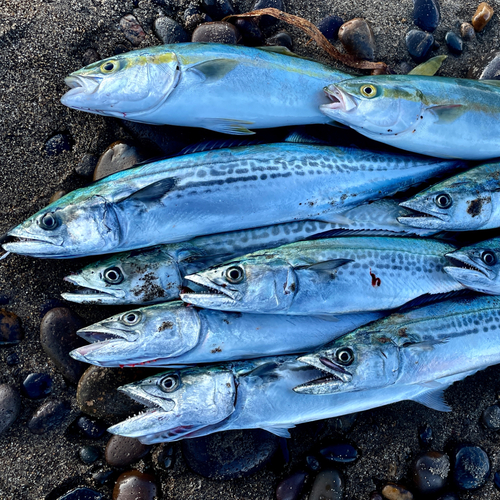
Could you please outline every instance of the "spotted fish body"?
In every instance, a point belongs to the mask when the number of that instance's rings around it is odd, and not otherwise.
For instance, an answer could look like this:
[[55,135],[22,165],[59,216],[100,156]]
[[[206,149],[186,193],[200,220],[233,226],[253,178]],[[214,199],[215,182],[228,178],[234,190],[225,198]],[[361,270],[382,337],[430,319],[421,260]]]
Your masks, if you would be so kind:
[[112,175],[88,187],[70,192],[7,233],[23,240],[2,245],[5,250],[27,255],[50,258],[67,258],[110,253],[188,240],[197,236],[302,220],[336,222],[338,214],[369,201],[390,195],[457,167],[457,162],[405,155],[372,152],[355,149],[301,144],[281,143],[202,152],[147,164]]
[[443,269],[447,262],[445,255],[455,248],[440,242],[422,239],[375,237],[346,237],[300,242],[250,254],[185,278],[208,288],[210,292],[181,294],[182,300],[193,305],[215,309],[274,314],[306,315],[351,313],[363,311],[372,311],[396,308],[425,294],[440,294],[462,289],[462,285],[445,273]]

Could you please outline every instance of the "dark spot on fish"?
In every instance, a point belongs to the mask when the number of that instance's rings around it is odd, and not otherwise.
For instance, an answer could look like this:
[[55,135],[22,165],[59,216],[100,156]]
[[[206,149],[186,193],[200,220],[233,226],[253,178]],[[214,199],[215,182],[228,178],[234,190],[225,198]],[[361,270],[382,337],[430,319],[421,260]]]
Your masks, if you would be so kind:
[[145,283],[131,290],[135,296],[142,296],[144,302],[151,301],[157,298],[164,297],[165,295],[165,290],[155,282],[157,280],[157,277],[153,272],[147,273],[140,279]]
[[377,277],[376,276],[374,272],[373,274],[370,267],[371,282],[372,286],[373,287],[379,287],[381,284],[381,279]]
[[387,132],[392,132],[392,130],[391,129],[387,129]]
[[226,383],[226,386],[229,388],[231,388],[231,384],[230,383]]
[[347,194],[343,194],[340,199],[342,200],[340,201],[344,201],[346,200],[348,196]]
[[401,337],[407,337],[407,329],[405,326],[404,328],[400,328],[398,331],[398,335]]
[[384,344],[386,343],[390,343],[391,341],[391,339],[387,337],[379,337],[378,339],[380,343]]
[[473,200],[467,202],[468,204],[467,213],[473,217],[479,216],[481,212],[483,207],[483,203],[487,203],[491,202],[491,198],[490,197],[486,198],[482,198],[480,197]]
[[315,202],[309,201],[308,204],[310,207],[314,206]]
[[[222,352],[222,349],[220,347],[216,347],[216,348],[211,350],[211,353],[218,353]],[[230,387],[229,383],[228,386],[229,387]]]
[[167,329],[172,329],[174,325],[173,322],[169,321],[164,321],[160,327],[158,329],[159,332],[163,331]]
[[290,285],[290,289],[293,293],[294,292],[296,287],[295,283],[293,283]]
[[223,319],[223,322],[227,324],[229,324],[229,321],[227,319]]

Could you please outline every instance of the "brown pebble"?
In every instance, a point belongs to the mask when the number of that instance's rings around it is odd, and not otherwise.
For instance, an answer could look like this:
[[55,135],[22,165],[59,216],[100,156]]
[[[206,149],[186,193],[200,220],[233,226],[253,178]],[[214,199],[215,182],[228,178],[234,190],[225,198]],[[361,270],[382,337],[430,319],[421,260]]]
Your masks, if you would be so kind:
[[151,446],[143,444],[137,439],[118,435],[114,435],[109,440],[106,446],[105,453],[106,462],[111,466],[116,467],[125,467],[135,462],[149,453]]
[[118,478],[113,490],[113,500],[152,500],[159,495],[159,489],[157,486],[155,477],[151,475],[142,473],[137,470],[131,470],[120,475]]
[[121,141],[116,141],[107,148],[98,160],[93,176],[93,180],[96,181],[115,173],[131,168],[138,163],[146,159],[140,150],[136,147]]
[[384,498],[388,500],[413,500],[413,494],[399,485],[395,484],[387,484],[382,490],[381,492]]
[[144,40],[146,36],[141,26],[137,20],[134,16],[129,14],[123,17],[120,21],[120,28],[124,34],[125,38],[129,41],[134,45],[137,46]]
[[241,38],[241,35],[235,26],[229,23],[220,21],[222,22],[214,22],[204,23],[198,26],[193,32],[191,42],[205,42],[231,44],[237,44]]
[[485,2],[479,3],[479,5],[475,13],[472,18],[472,24],[476,32],[482,31],[487,24],[488,24],[492,17],[494,12],[493,8]]
[[5,344],[16,344],[20,342],[24,337],[23,331],[21,327],[21,321],[18,316],[11,312],[7,311],[3,309],[0,309],[0,345]]
[[474,27],[469,23],[465,22],[461,24],[460,31],[461,36],[464,41],[471,41],[475,39],[475,32]]
[[61,190],[59,190],[53,194],[49,201],[49,203],[53,203],[53,202],[58,200],[68,193],[65,192],[67,191]]
[[338,35],[339,39],[347,52],[352,55],[360,59],[373,61],[375,57],[375,38],[372,30],[369,24],[365,19],[359,18],[355,18],[341,25]]

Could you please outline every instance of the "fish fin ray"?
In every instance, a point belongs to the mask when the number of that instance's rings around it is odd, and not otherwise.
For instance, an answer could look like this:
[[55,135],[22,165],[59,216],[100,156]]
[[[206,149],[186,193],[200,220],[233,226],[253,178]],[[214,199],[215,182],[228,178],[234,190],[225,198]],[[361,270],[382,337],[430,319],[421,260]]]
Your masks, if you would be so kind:
[[402,237],[414,238],[418,233],[412,233],[411,230],[403,232],[394,231],[379,229],[360,229],[338,228],[309,236],[304,240],[312,240],[345,236],[382,236],[404,238]]
[[326,217],[319,218],[315,218],[315,220],[331,224],[335,224],[333,223],[340,224],[349,225],[353,223],[353,220],[350,219],[344,215],[340,213],[334,213],[332,214],[328,214],[328,216]]
[[143,188],[138,190],[125,198],[119,200],[119,202],[130,201],[142,203],[148,206],[154,203],[161,203],[161,200],[171,192],[175,187],[177,183],[177,178],[170,177],[153,183]]
[[428,60],[418,65],[409,72],[408,75],[415,75],[434,76],[440,68],[442,64],[447,57],[446,55],[440,55],[431,58]]
[[430,294],[425,294],[410,301],[404,304],[399,310],[399,312],[402,312],[425,305],[429,305],[436,302],[440,302],[448,299],[466,297],[472,295],[470,290],[464,289],[444,293]]
[[205,141],[197,144],[188,146],[184,148],[178,153],[175,156],[187,155],[196,153],[210,151],[220,149],[263,144],[265,142],[261,140],[248,139],[244,138],[228,138],[230,139],[225,139],[209,141]]
[[[412,400],[432,409],[443,412],[448,412],[452,411],[451,407],[446,403],[444,395],[444,390],[449,386],[441,384],[439,388],[432,387],[427,391],[421,394],[416,397],[412,398]],[[421,386],[425,387],[428,385],[424,384]]]
[[261,427],[262,429],[267,431],[280,437],[287,438],[291,438],[291,436],[288,429],[296,426],[292,425],[291,427],[287,428],[278,427],[272,426]]
[[233,135],[252,135],[256,133],[250,130],[246,126],[255,123],[248,121],[231,119],[221,118],[216,118],[212,119],[206,118],[198,121],[198,126],[211,130],[222,133]]
[[329,272],[354,261],[353,259],[332,259],[332,260],[320,262],[312,264],[301,265],[299,266],[294,266],[294,269],[304,269],[311,270],[319,272],[323,272],[324,271]]
[[222,78],[236,67],[239,63],[237,60],[220,58],[202,62],[189,67],[186,71],[201,74],[205,82],[206,81],[216,81]]
[[285,138],[285,142],[290,143],[318,144],[319,145],[326,145],[330,144],[326,141],[322,140],[298,130],[292,132]]
[[275,45],[271,46],[260,46],[256,47],[257,49],[262,50],[268,52],[276,53],[289,56],[292,57],[309,60],[313,60],[313,59],[301,56],[295,53],[286,47],[278,45]]
[[454,121],[462,115],[465,110],[465,106],[461,104],[450,104],[446,105],[442,105],[430,107],[427,109],[436,117],[438,122],[449,123]]

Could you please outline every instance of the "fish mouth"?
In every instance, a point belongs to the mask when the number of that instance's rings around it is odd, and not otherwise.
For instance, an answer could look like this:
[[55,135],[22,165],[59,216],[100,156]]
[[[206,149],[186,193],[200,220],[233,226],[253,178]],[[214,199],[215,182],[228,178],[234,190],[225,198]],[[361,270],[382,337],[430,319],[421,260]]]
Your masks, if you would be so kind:
[[66,92],[61,100],[64,105],[63,99],[77,95],[83,93],[89,95],[95,93],[99,87],[101,80],[100,78],[84,76],[76,75],[70,75],[64,79],[67,86],[70,87],[70,90]]
[[415,207],[411,201],[406,201],[399,204],[399,206],[412,210],[411,212],[404,216],[397,217],[398,222],[407,225],[420,228],[430,228],[428,229],[442,228],[444,224],[448,223],[450,219],[450,215],[445,213],[426,211],[422,211]]
[[239,291],[230,289],[227,285],[218,285],[209,279],[199,275],[193,274],[191,275],[185,276],[185,279],[202,286],[205,290],[201,291],[188,293],[181,293],[180,297],[184,302],[203,307],[206,304],[213,304],[214,300],[217,303],[227,303],[236,304],[241,300],[242,295]]
[[77,335],[91,343],[95,343],[114,340],[122,340],[130,342],[136,341],[139,335],[137,333],[127,330],[123,330],[116,326],[118,322],[105,322],[92,325],[83,328],[77,331]]
[[323,88],[326,95],[330,100],[330,103],[321,105],[320,108],[323,112],[327,111],[336,110],[346,113],[351,111],[357,108],[356,102],[346,93],[334,85],[331,85]]
[[53,236],[49,238],[36,235],[31,235],[27,236],[25,231],[13,229],[7,233],[6,237],[11,237],[16,239],[2,243],[2,247],[5,251],[15,253],[21,255],[25,255],[37,257],[59,257],[64,256],[66,252],[63,246],[64,240],[61,236]]
[[466,287],[473,290],[489,294],[499,294],[500,292],[496,283],[497,273],[478,262],[474,261],[464,252],[457,251],[444,255],[449,258],[454,266],[445,266],[444,271],[454,279]]
[[65,292],[60,295],[65,299],[72,302],[86,304],[119,304],[121,299],[125,298],[125,291],[113,288],[90,286],[86,279],[77,274],[72,274],[64,278],[64,280],[79,287],[71,292]]

